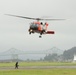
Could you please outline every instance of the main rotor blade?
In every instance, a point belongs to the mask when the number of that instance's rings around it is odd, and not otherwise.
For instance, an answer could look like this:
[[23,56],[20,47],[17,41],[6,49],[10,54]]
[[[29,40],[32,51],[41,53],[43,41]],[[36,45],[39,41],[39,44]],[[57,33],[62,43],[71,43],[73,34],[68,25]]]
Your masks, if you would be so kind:
[[66,20],[64,19],[39,19],[42,20],[51,21],[62,20]]
[[28,17],[20,16],[8,14],[5,14],[5,15],[17,17],[27,19],[31,19],[36,20],[36,18],[32,18]]
[[14,15],[9,14],[5,14],[5,15],[17,17],[27,19],[38,20],[38,21],[41,20],[53,21],[54,20],[54,21],[57,20],[64,20],[66,19],[48,19],[36,18],[27,17]]

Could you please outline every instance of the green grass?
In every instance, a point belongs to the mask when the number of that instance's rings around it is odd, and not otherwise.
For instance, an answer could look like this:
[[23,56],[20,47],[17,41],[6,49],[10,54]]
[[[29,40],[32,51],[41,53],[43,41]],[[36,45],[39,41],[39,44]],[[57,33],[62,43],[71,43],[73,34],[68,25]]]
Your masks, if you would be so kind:
[[[19,62],[19,66],[65,66],[63,65],[68,66],[72,66],[76,65],[76,63],[66,62],[61,62],[63,63],[59,62]],[[15,64],[15,62],[10,62],[12,63],[0,63],[0,67],[8,67],[6,66],[10,67],[8,66],[14,66]]]
[[4,71],[0,71],[0,75],[76,75],[76,69],[30,69],[28,70],[12,70]]
[[[76,69],[72,68],[68,68],[66,69],[62,68],[58,68],[44,69],[22,69],[18,68],[20,69],[16,69],[12,68],[14,69],[9,69],[9,67],[14,67],[15,63],[16,62],[12,62],[10,63],[0,63],[0,68],[5,67],[7,67],[7,69],[0,69],[0,75],[76,75]],[[65,62],[61,63],[62,62],[19,62],[19,67],[25,66],[23,67],[30,66],[65,66],[63,65],[68,66],[74,66],[75,65],[76,67],[76,63],[72,63],[68,62],[70,63]]]

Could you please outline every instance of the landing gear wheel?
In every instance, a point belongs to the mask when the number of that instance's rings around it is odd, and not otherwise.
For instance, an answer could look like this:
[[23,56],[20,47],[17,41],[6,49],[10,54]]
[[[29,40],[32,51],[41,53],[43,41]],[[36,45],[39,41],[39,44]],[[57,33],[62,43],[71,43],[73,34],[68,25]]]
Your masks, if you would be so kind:
[[43,37],[41,36],[40,34],[39,38]]
[[31,34],[31,32],[28,33]]

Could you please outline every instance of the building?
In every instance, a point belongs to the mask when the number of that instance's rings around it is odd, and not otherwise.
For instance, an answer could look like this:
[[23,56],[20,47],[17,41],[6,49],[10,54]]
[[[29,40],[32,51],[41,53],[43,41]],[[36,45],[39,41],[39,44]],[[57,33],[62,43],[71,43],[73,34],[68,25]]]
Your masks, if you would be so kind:
[[76,54],[74,54],[74,58],[73,61],[76,62]]

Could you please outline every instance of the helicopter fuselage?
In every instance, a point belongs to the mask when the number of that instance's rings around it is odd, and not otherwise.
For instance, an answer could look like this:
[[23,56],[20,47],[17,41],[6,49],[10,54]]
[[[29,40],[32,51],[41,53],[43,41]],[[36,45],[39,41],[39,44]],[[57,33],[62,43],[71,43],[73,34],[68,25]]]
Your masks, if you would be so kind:
[[29,34],[34,33],[39,33],[41,35],[39,36],[40,38],[42,34],[54,34],[54,31],[47,31],[48,23],[44,23],[43,25],[43,22],[32,22],[30,25],[29,30]]

